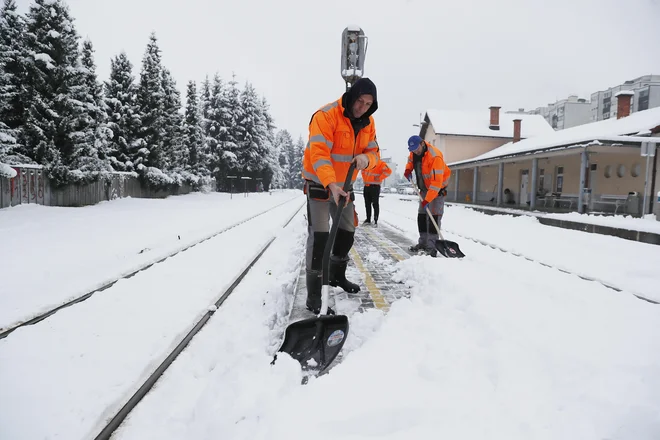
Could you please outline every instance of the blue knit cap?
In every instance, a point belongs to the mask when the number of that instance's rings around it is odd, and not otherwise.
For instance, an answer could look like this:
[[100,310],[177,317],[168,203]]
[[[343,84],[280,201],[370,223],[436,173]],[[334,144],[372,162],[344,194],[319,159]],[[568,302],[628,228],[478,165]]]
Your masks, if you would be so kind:
[[412,135],[408,140],[408,150],[412,152],[416,150],[419,146],[423,139],[420,136],[416,135]]

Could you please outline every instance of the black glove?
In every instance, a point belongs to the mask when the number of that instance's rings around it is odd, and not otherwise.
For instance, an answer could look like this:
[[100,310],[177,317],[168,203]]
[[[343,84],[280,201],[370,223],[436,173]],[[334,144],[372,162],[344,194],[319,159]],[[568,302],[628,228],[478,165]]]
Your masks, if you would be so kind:
[[445,197],[443,196],[447,196],[448,192],[447,193],[447,189],[448,188],[444,187],[439,191],[439,195]]

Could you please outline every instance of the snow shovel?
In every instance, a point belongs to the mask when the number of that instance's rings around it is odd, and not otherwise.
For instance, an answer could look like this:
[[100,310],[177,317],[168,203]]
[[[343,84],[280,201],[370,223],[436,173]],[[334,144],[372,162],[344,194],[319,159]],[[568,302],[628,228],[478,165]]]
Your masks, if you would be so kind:
[[[435,243],[435,247],[438,252],[442,255],[447,258],[462,258],[466,255],[460,250],[459,245],[455,242],[444,239],[442,235],[439,227],[434,218],[427,205],[425,208],[428,216],[433,224],[438,234],[439,238]],[[412,183],[413,186],[420,200],[423,201],[423,199],[416,184]]]
[[[300,362],[303,370],[318,374],[324,371],[333,361],[341,350],[348,334],[349,328],[348,318],[344,315],[327,315],[329,288],[329,268],[330,256],[338,230],[342,212],[346,202],[345,198],[341,197],[332,220],[332,226],[325,246],[322,263],[322,303],[320,314],[316,317],[299,321],[289,325],[285,332],[285,337],[279,352],[284,352]],[[355,167],[353,162],[348,171],[342,190],[346,191],[350,186]]]

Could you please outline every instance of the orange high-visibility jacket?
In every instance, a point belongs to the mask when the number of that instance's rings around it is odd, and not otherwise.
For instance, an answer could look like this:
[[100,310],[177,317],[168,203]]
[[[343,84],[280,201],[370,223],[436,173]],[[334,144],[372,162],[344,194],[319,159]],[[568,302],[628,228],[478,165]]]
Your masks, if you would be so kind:
[[[359,154],[366,154],[370,160],[367,169],[373,169],[380,159],[379,147],[376,141],[376,131],[373,117],[369,115],[369,124],[360,130],[356,138],[353,128],[349,119],[345,116],[341,98],[336,101],[326,105],[314,114],[309,126],[309,139],[304,154],[302,175],[304,179],[310,180],[321,184],[325,187],[334,182],[342,186],[346,178],[350,164],[354,157]],[[357,176],[356,171],[350,180],[354,182]]]
[[362,170],[361,172],[363,181],[365,185],[380,185],[382,182],[384,180],[391,175],[392,171],[385,162],[381,161],[373,169],[369,170]]
[[[427,150],[422,157],[422,176],[424,183],[428,190],[425,199],[429,203],[437,197],[440,190],[448,185],[451,172],[445,162],[441,151],[434,146],[426,142]],[[406,171],[413,171],[413,157],[414,153],[410,151],[406,167]]]

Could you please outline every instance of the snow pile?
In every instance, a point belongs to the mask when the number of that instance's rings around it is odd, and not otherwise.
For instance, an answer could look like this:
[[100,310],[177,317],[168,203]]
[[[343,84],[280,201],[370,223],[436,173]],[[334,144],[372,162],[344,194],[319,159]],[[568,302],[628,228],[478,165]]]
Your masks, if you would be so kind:
[[16,177],[17,173],[12,167],[3,163],[0,163],[0,178],[4,178],[11,179],[15,177]]

